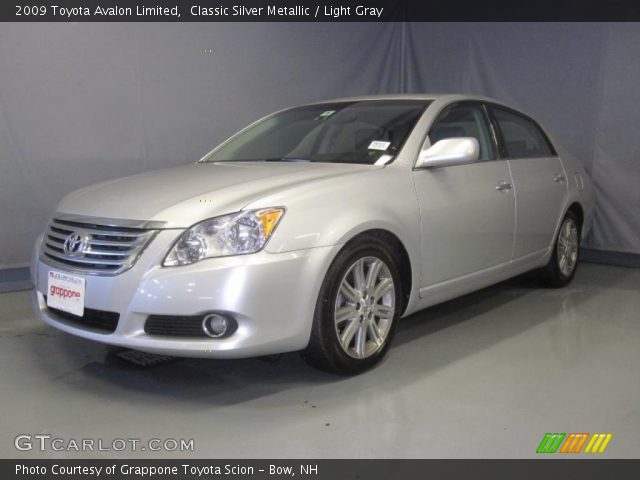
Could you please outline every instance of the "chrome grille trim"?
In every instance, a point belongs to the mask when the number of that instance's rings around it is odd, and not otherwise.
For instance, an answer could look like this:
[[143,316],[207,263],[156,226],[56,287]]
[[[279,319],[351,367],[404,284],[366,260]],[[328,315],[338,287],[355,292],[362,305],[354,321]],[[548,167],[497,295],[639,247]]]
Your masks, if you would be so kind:
[[124,219],[101,217],[89,217],[72,214],[57,214],[53,216],[59,221],[63,223],[71,222],[72,223],[79,223],[99,225],[102,228],[113,228],[123,230],[131,229],[158,230],[163,228],[166,224],[166,222],[160,221],[149,221],[128,219]]
[[[151,222],[83,217],[72,215],[56,215],[51,220],[44,235],[40,255],[41,260],[50,265],[59,267],[65,270],[83,274],[107,276],[117,275],[133,267],[142,252],[164,224],[164,222]],[[70,254],[64,249],[65,240],[73,233],[79,233],[83,239],[81,253]]]

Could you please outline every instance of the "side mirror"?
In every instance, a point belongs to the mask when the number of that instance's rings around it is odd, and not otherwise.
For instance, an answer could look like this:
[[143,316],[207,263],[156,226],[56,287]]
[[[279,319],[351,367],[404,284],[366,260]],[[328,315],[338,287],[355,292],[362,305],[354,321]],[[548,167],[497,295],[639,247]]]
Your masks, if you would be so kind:
[[468,164],[478,161],[479,155],[479,144],[476,138],[470,137],[454,137],[440,140],[426,150],[422,151],[419,155],[416,168],[428,168]]

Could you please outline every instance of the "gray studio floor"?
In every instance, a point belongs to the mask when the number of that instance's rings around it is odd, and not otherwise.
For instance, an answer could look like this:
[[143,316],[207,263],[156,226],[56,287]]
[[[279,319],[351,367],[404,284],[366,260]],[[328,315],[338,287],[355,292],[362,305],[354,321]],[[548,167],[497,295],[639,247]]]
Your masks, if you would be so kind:
[[[355,378],[340,378],[310,369],[294,353],[276,358],[235,361],[180,360],[154,367],[138,368],[106,352],[105,347],[58,332],[35,319],[29,304],[29,291],[0,294],[0,380],[2,400],[0,457],[23,458],[43,456],[39,451],[17,452],[12,444],[15,435],[46,433],[63,438],[194,438],[195,453],[126,453],[121,456],[220,458],[247,457],[535,457],[535,449],[545,432],[612,432],[614,436],[603,457],[636,457],[640,456],[640,270],[583,263],[571,287],[560,290],[537,289],[530,279],[519,278],[420,313],[403,321],[388,359],[373,371]],[[80,454],[60,452],[50,455],[78,458]],[[87,453],[90,457],[113,456],[113,453]]]

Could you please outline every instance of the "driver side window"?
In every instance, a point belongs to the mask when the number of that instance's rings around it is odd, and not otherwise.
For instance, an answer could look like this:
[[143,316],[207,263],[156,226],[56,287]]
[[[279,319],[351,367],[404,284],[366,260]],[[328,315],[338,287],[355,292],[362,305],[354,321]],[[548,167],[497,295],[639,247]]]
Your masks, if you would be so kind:
[[472,137],[477,139],[480,147],[479,161],[497,159],[496,150],[489,127],[485,112],[479,105],[459,104],[450,107],[444,110],[436,120],[429,133],[429,138],[431,145],[442,139],[458,137]]

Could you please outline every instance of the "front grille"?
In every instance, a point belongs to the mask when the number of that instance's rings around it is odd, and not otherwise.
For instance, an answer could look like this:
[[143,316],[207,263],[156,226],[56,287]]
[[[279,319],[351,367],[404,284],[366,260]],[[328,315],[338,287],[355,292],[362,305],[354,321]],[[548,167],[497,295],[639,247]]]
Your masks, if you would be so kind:
[[84,315],[81,317],[63,311],[55,308],[47,307],[49,311],[62,318],[72,325],[79,327],[88,327],[108,333],[113,333],[117,327],[119,319],[119,314],[115,312],[104,311],[86,308],[84,310]]
[[176,316],[150,315],[146,321],[144,331],[150,335],[170,336],[189,337],[199,337],[210,338],[204,333],[202,324],[204,315],[188,316]]
[[[57,264],[61,266],[89,274],[106,275],[115,275],[123,272],[132,267],[140,254],[158,230],[149,228],[113,225],[99,219],[59,218],[52,219],[44,235],[42,253],[43,259],[50,264]],[[75,234],[77,251],[71,251],[65,247],[65,241]]]

